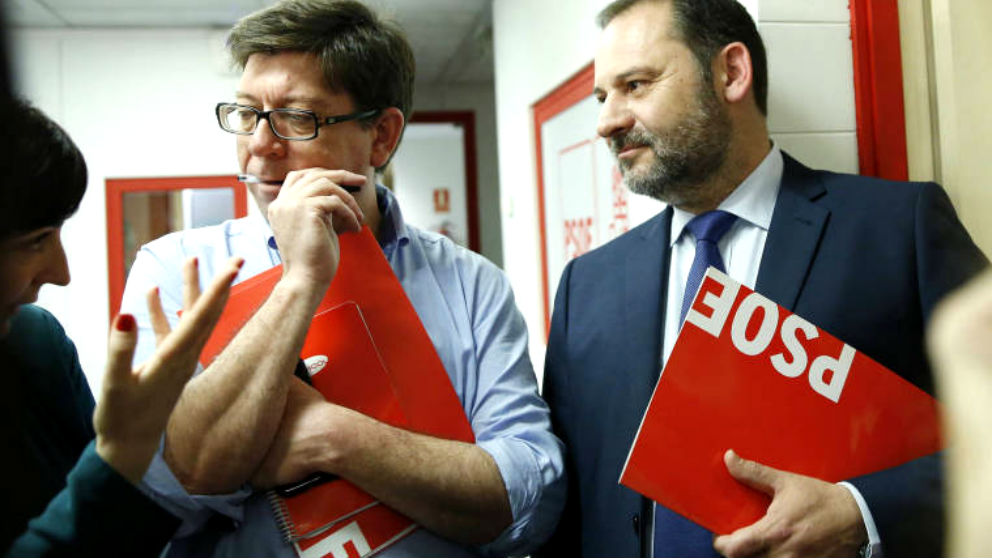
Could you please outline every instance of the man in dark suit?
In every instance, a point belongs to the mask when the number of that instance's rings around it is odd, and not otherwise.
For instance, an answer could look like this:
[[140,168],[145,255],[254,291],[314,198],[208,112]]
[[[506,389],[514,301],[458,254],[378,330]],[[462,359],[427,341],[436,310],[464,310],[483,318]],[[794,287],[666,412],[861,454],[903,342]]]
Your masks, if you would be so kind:
[[617,0],[599,15],[603,30],[596,56],[595,94],[602,105],[598,131],[610,144],[629,189],[667,202],[670,206],[656,217],[605,246],[570,262],[563,272],[555,302],[543,385],[556,431],[568,447],[569,500],[556,534],[542,552],[546,555],[658,556],[720,554],[729,555],[861,556],[884,549],[887,556],[936,555],[942,551],[943,511],[939,457],[933,456],[837,485],[771,468],[728,452],[724,461],[734,478],[773,497],[765,518],[736,532],[718,537],[617,483],[635,433],[681,325],[685,292],[694,295],[693,276],[701,265],[724,267],[728,275],[814,323],[932,394],[932,377],[924,354],[923,331],[934,304],[945,294],[988,264],[959,222],[944,191],[935,184],[907,184],[813,170],[795,161],[771,143],[765,122],[767,83],[764,48],[751,17],[735,0]]

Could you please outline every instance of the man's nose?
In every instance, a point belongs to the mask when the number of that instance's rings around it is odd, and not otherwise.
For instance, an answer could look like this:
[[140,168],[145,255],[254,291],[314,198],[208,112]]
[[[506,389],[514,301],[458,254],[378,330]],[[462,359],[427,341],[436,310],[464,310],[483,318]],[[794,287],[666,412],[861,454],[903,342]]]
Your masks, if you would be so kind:
[[616,99],[612,96],[607,96],[601,105],[597,125],[597,134],[607,139],[632,128],[634,124],[634,119],[626,104]]
[[274,134],[268,118],[260,118],[254,132],[248,137],[250,153],[254,156],[261,157],[277,156],[285,153],[285,141]]

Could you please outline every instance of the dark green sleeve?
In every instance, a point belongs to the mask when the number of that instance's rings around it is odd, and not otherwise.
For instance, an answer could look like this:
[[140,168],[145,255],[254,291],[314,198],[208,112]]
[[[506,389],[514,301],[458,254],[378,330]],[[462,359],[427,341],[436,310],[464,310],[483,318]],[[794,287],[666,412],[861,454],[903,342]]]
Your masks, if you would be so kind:
[[156,504],[102,460],[96,452],[94,443],[89,444],[67,477],[67,485],[50,503],[41,515],[31,520],[26,531],[16,539],[7,552],[7,556],[158,556],[179,525],[178,520]]

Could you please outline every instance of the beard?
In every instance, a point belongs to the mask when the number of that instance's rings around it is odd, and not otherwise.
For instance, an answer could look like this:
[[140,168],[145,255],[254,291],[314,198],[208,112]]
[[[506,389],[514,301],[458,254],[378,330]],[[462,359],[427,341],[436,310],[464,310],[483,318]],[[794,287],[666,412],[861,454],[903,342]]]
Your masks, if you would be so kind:
[[634,193],[648,196],[673,205],[679,205],[695,199],[702,184],[721,168],[726,158],[732,130],[732,122],[711,88],[701,85],[692,111],[670,128],[654,133],[638,127],[612,137],[609,142],[615,156],[628,146],[648,146],[653,154],[653,158],[648,167],[641,170],[634,169],[635,159],[618,159],[618,165],[627,186]]

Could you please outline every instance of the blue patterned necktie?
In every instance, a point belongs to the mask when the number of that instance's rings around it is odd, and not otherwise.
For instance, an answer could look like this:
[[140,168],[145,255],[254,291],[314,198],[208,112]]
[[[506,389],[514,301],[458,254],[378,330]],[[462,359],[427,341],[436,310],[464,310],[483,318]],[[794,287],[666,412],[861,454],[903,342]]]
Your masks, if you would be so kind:
[[[716,210],[703,213],[690,220],[686,227],[696,239],[696,252],[689,273],[686,285],[679,323],[683,322],[708,267],[712,266],[725,273],[725,268],[717,246],[720,240],[736,221],[736,216],[726,212]],[[712,545],[712,534],[704,528],[666,508],[660,504],[655,505],[654,557],[677,557],[681,556],[702,557],[718,557]],[[680,448],[670,448],[673,453],[678,452]]]
[[687,278],[679,324],[683,322],[708,267],[712,266],[722,272],[726,271],[717,246],[720,240],[726,233],[737,219],[735,215],[719,210],[714,210],[697,215],[687,223],[686,227],[696,239],[696,252]]

